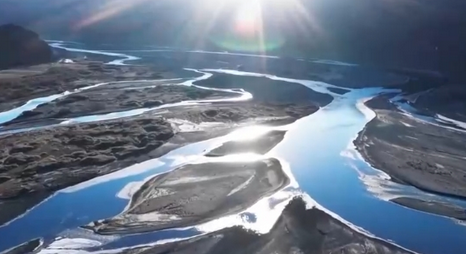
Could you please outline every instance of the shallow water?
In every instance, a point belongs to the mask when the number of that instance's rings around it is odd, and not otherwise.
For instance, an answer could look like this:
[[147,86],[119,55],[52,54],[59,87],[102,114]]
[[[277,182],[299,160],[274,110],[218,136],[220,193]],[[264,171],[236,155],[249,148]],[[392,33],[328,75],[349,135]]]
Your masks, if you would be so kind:
[[[38,98],[30,100],[21,106],[4,112],[0,112],[0,124],[2,124],[12,120],[19,116],[23,112],[35,109],[37,107],[42,104],[44,104],[55,100],[70,94],[98,87],[103,85],[110,84],[108,83],[100,83],[92,85],[70,91],[67,91],[60,94],[50,95],[50,96]],[[117,81],[112,83],[118,83]],[[124,82],[126,81],[121,81]],[[0,130],[1,132],[1,127]]]
[[435,126],[461,132],[466,132],[466,123],[456,120],[448,118],[444,116],[438,114],[434,115],[428,115],[424,114],[411,105],[410,103],[403,99],[403,95],[398,95],[391,99],[391,102],[396,105],[398,109],[408,116],[418,121],[428,124],[435,125]]
[[[454,220],[405,208],[386,201],[388,196],[396,196],[402,194],[435,196],[412,188],[391,183],[388,176],[372,168],[359,157],[350,144],[357,134],[374,115],[360,101],[383,92],[394,92],[377,88],[358,89],[344,95],[335,94],[328,90],[331,85],[320,82],[283,78],[262,74],[216,69],[207,69],[204,73],[222,72],[234,75],[248,75],[284,81],[300,83],[316,91],[330,94],[336,98],[332,103],[313,114],[287,126],[273,127],[288,130],[284,140],[264,157],[276,157],[283,163],[284,169],[294,181],[287,188],[264,199],[240,214],[229,216],[191,228],[163,231],[122,237],[116,236],[96,236],[89,232],[76,228],[95,220],[111,217],[123,211],[128,203],[127,198],[134,187],[142,184],[144,180],[188,162],[197,162],[219,159],[202,157],[203,153],[225,141],[243,137],[248,133],[259,133],[265,129],[259,128],[189,145],[176,150],[160,158],[145,162],[77,185],[60,191],[34,208],[23,216],[0,228],[0,235],[8,235],[8,241],[0,240],[0,250],[4,249],[36,237],[43,237],[46,245],[55,242],[50,248],[56,248],[49,252],[45,250],[40,253],[73,253],[73,250],[85,249],[89,252],[105,249],[123,248],[138,245],[153,244],[157,241],[173,238],[182,238],[236,224],[242,225],[260,232],[267,232],[290,198],[302,192],[306,193],[317,203],[349,222],[383,239],[391,240],[404,247],[423,253],[462,253],[466,248],[466,228]],[[226,158],[231,160],[246,159],[254,159],[255,155]],[[91,116],[85,121],[106,120],[105,116]],[[134,114],[128,112],[113,116],[117,118]],[[70,119],[71,122],[84,122],[80,119]],[[100,52],[85,50],[90,54]],[[68,239],[56,240],[58,236]],[[17,113],[24,109],[15,109]]]

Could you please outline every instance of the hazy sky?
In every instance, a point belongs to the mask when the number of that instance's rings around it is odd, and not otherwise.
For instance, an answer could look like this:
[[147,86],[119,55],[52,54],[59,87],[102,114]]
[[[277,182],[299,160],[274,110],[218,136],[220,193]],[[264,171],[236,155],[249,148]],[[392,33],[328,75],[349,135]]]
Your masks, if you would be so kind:
[[378,63],[392,65],[418,66],[434,69],[447,67],[465,69],[466,46],[466,1],[462,0],[278,0],[253,1],[249,0],[103,0],[99,1],[91,0],[1,0],[0,5],[0,23],[13,22],[28,26],[45,37],[52,39],[72,39],[95,43],[116,43],[174,45],[195,48],[218,48],[227,50],[256,51],[266,50],[281,54],[312,56],[326,56],[349,61]]

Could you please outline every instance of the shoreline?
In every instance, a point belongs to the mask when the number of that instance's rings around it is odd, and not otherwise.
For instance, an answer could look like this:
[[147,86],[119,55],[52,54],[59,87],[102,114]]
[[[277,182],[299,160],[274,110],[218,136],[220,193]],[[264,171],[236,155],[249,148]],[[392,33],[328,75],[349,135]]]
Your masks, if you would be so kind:
[[127,80],[161,78],[161,72],[145,66],[124,66],[106,65],[101,62],[85,61],[80,61],[69,64],[59,63],[44,64],[23,68],[19,68],[0,71],[0,83],[5,91],[0,96],[0,112],[7,111],[24,104],[28,101],[40,97],[44,97],[64,93],[62,92],[70,91],[94,84],[106,82]]
[[390,201],[402,206],[416,210],[423,211],[429,213],[456,219],[463,221],[466,221],[466,211],[463,207],[448,203],[433,201],[435,200],[428,200],[420,198],[400,197],[399,198],[391,199]]
[[[418,120],[398,110],[395,105],[391,104],[387,96],[382,95],[371,99],[364,104],[376,114],[375,118],[368,123],[353,142],[357,151],[367,163],[369,163],[372,167],[389,175],[392,181],[402,184],[412,186],[427,192],[450,197],[466,199],[466,188],[462,181],[466,183],[466,179],[458,175],[466,175],[461,165],[466,161],[460,155],[466,153],[466,148],[460,145],[462,141],[466,139],[460,132]],[[396,199],[391,201],[398,204],[430,213],[451,217],[455,210],[447,204],[424,201],[420,199],[403,199],[398,203]]]
[[[168,136],[169,137],[166,141],[156,139],[154,145],[146,152],[140,151],[132,145],[128,146],[128,149],[122,149],[121,152],[126,153],[131,157],[122,161],[116,155],[104,154],[101,158],[108,158],[108,161],[97,162],[99,155],[94,155],[91,149],[92,156],[89,158],[95,158],[95,162],[90,161],[88,173],[92,175],[91,179],[95,177],[104,175],[147,160],[160,157],[174,150],[189,144],[218,137],[223,136],[237,129],[257,124],[268,124],[277,125],[288,124],[296,120],[288,117],[287,120],[280,120],[274,124],[274,120],[268,120],[260,122],[252,118],[250,122],[248,121],[238,124],[226,123],[214,129],[191,132],[177,132]],[[59,186],[63,185],[63,187],[54,187],[49,191],[43,191],[41,186],[38,190],[38,194],[43,196],[33,201],[23,203],[23,190],[16,188],[9,188],[13,182],[14,178],[8,177],[3,179],[8,180],[0,183],[0,192],[7,189],[9,194],[0,198],[0,208],[5,209],[12,210],[11,207],[17,207],[18,202],[25,205],[24,209],[20,209],[11,216],[0,216],[0,224],[6,223],[34,206],[45,199],[55,191],[79,183],[89,177],[82,178],[76,182],[69,174],[66,178],[60,178],[63,180],[58,180]],[[94,132],[96,126],[106,126],[109,124],[125,122],[129,123],[153,119],[150,115],[146,115],[124,120],[110,120],[98,123],[80,124],[81,128],[87,128],[84,126],[91,126],[90,131]],[[39,133],[56,132],[57,129],[73,129],[74,125],[62,127],[55,127],[48,129],[33,131]],[[10,135],[15,141],[17,135],[25,135],[19,133]],[[132,151],[137,152],[136,156],[131,156]],[[0,142],[4,142],[4,137],[0,136]],[[52,159],[50,162],[57,163],[61,163],[60,160],[56,162]],[[66,184],[65,181],[71,181],[71,185]],[[2,173],[0,178],[4,177],[5,173]],[[29,194],[25,194],[25,198],[29,197]],[[85,156],[85,154],[79,154],[79,156]],[[21,144],[20,140],[15,142]],[[93,176],[98,170],[98,174]],[[122,153],[121,156],[127,156]],[[54,176],[59,176],[55,173]],[[29,132],[24,134],[31,134]],[[98,144],[98,142],[92,142]]]
[[181,85],[175,85],[162,80],[155,80],[148,83],[153,85],[148,85],[143,82],[134,81],[134,84],[124,82],[110,83],[68,95],[62,97],[47,103],[42,104],[32,110],[26,111],[14,119],[1,125],[3,131],[34,127],[46,126],[52,124],[58,124],[68,119],[78,118],[88,116],[124,112],[139,109],[146,109],[148,110],[169,104],[176,104],[184,101],[207,100],[232,97],[231,93],[216,91],[205,90],[194,87],[189,87]]
[[[327,100],[326,96],[322,96],[317,93],[313,94],[305,86],[306,93],[299,92],[298,104],[293,105],[297,97],[280,92],[278,98],[283,97],[282,101],[269,95],[261,90],[256,90],[255,97],[252,101],[238,103],[230,102],[215,102],[210,104],[185,106],[167,109],[162,112],[147,112],[137,117],[132,116],[127,118],[133,120],[139,118],[159,116],[165,118],[174,132],[174,136],[155,150],[150,156],[160,156],[171,150],[175,149],[195,140],[204,140],[216,132],[219,136],[223,135],[240,126],[246,126],[256,124],[285,124],[296,120],[313,113],[319,108],[329,104],[333,99]],[[155,203],[155,211],[160,202],[150,201],[161,197],[153,198],[152,193],[158,187],[145,186],[145,189],[152,189],[150,193],[143,195],[141,190],[138,195],[133,195],[134,202],[128,210],[140,209],[142,213],[130,214],[122,214],[121,217],[130,216],[126,218],[114,218],[100,221],[87,227],[92,227],[104,234],[117,232],[126,233],[144,232],[155,229],[162,229],[176,227],[176,222],[179,218],[162,225],[148,225],[145,215],[154,211],[139,205],[148,204],[151,208]],[[254,81],[249,82],[252,78],[237,82],[236,80],[246,79],[227,76],[217,80],[220,75],[214,74],[211,80],[197,82],[196,84],[212,86],[209,81],[216,80],[217,84],[228,84],[225,88],[241,88],[245,90],[254,89]],[[258,147],[250,150],[255,153],[264,154],[282,141],[285,134],[280,133],[269,139],[258,139]],[[249,145],[232,142],[226,142],[217,148],[215,156],[226,156],[232,153],[240,153],[246,149],[250,149]],[[321,88],[332,95],[345,94],[348,89],[337,90],[332,87]],[[183,177],[176,177],[176,174],[181,174],[184,170],[177,170],[159,176],[165,178],[169,174],[175,174],[176,181],[187,180]],[[159,182],[160,178],[156,177],[145,184],[152,185],[154,181]],[[181,189],[177,186],[176,195],[183,195]],[[188,221],[180,222],[180,226],[191,225]],[[229,168],[225,165],[216,165],[215,168]],[[209,221],[216,216],[203,216]],[[169,202],[176,208],[176,200]],[[219,217],[229,214],[227,209],[227,213],[219,213]],[[356,248],[360,247],[357,243],[351,242]],[[183,214],[190,209],[181,209]],[[96,124],[102,121],[92,120],[97,122],[87,124]],[[238,87],[236,83],[242,83],[242,86]],[[305,101],[312,101],[312,103],[302,103]],[[250,199],[242,199],[247,203]],[[208,208],[207,204],[201,208]],[[193,224],[200,223],[194,220]],[[145,159],[150,158],[144,154]],[[76,117],[81,117],[79,112]],[[212,87],[218,87],[214,83]],[[213,122],[217,125],[209,125]],[[152,214],[157,218],[158,214]],[[74,124],[70,118],[70,123]],[[200,208],[190,208],[195,210]],[[277,190],[273,188],[272,192]]]
[[207,162],[199,164],[189,164],[176,168],[172,171],[158,175],[147,181],[133,194],[128,208],[120,214],[112,218],[94,222],[84,227],[102,235],[141,233],[181,227],[187,227],[194,226],[243,211],[264,197],[269,196],[287,186],[290,182],[279,161],[273,157],[260,160],[248,162]]
[[192,249],[196,249],[206,254],[222,253],[231,254],[236,253],[237,246],[241,245],[244,252],[257,254],[262,253],[278,253],[282,254],[295,252],[302,253],[323,253],[344,252],[363,253],[368,250],[383,254],[402,254],[415,253],[388,242],[362,234],[351,228],[317,208],[306,209],[306,204],[302,198],[294,198],[286,207],[269,233],[265,234],[257,234],[237,226],[224,229],[204,235],[171,243],[166,243],[151,247],[141,247],[123,250],[117,253],[127,254],[144,253],[159,253],[180,254]]
[[[222,102],[228,93],[219,91],[207,90],[186,86],[161,86],[162,90],[152,94],[156,97],[164,96],[173,101],[185,100],[185,95],[195,91],[191,98],[200,99],[219,99],[216,103],[168,108],[161,112],[153,111],[121,119],[100,121],[96,120],[88,123],[57,125],[47,128],[48,121],[56,121],[55,117],[47,115],[37,120],[25,121],[16,126],[17,127],[34,127],[41,126],[41,120],[46,127],[29,131],[0,135],[0,142],[10,149],[1,151],[0,160],[4,162],[0,169],[0,206],[11,207],[33,193],[39,193],[46,197],[55,191],[126,167],[139,162],[159,157],[184,145],[224,135],[238,128],[253,125],[281,125],[288,124],[319,110],[312,102],[283,103],[279,100],[267,98],[258,101],[238,102]],[[126,83],[117,83],[108,87],[99,87],[63,97],[55,101],[39,106],[35,112],[55,112],[55,108],[48,109],[48,105],[54,105],[61,102],[64,107],[80,101],[76,99],[85,98],[84,94],[96,91],[118,91]],[[5,223],[17,216],[9,215],[0,220],[0,223]],[[27,204],[24,211],[38,203],[40,199]],[[172,97],[165,92],[165,88],[174,91]],[[202,123],[215,123],[215,127],[203,126]],[[69,171],[59,171],[63,167],[73,169]],[[309,88],[295,84],[313,93]],[[9,123],[14,128],[15,120]],[[114,98],[122,94],[116,92]],[[144,99],[147,93],[142,93]],[[79,106],[73,108],[79,111]],[[21,214],[21,208],[16,214]]]

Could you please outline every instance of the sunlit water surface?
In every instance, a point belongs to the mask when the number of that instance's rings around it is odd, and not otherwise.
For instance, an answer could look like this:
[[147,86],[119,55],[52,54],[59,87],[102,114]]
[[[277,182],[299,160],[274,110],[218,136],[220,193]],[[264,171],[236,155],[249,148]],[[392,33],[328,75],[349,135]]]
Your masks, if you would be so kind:
[[[255,127],[235,132],[226,136],[188,145],[173,151],[163,157],[138,164],[105,176],[99,177],[58,192],[20,217],[0,228],[0,235],[5,237],[0,237],[0,251],[34,238],[43,237],[46,248],[40,253],[89,253],[140,246],[152,245],[183,238],[187,238],[233,225],[241,225],[265,234],[272,226],[289,200],[296,195],[306,194],[308,202],[320,206],[359,230],[396,243],[407,248],[423,253],[462,253],[466,248],[466,228],[456,220],[408,209],[386,201],[390,198],[404,195],[440,198],[411,187],[403,186],[388,181],[389,176],[370,167],[353,148],[352,141],[364,127],[375,115],[371,110],[364,106],[363,101],[380,93],[397,91],[375,88],[355,89],[344,95],[335,94],[328,90],[332,85],[320,82],[293,79],[255,73],[216,69],[189,70],[203,74],[181,84],[190,85],[197,80],[209,78],[212,73],[219,72],[235,75],[257,76],[270,79],[300,83],[316,91],[331,94],[335,98],[332,103],[313,114],[287,126],[275,127]],[[239,214],[224,217],[193,227],[126,236],[100,236],[79,228],[89,222],[114,216],[125,210],[132,193],[147,180],[157,174],[166,172],[186,163],[197,163],[215,160],[254,160],[262,157],[274,157],[280,160],[284,170],[293,181],[285,189],[263,199]],[[252,137],[271,129],[288,130],[284,140],[266,155],[239,155],[222,158],[206,158],[202,154],[226,141]],[[198,103],[209,103],[213,101],[193,101],[149,109],[141,109],[104,115],[86,116],[66,120],[62,124],[97,121],[137,115],[152,110],[161,110],[165,107],[173,107]],[[25,111],[65,95],[61,94],[32,100],[23,106],[0,114],[0,122],[9,121]],[[93,50],[71,49],[73,51],[122,57],[111,64],[120,64],[143,57]],[[236,95],[227,100],[239,101],[248,99],[252,96],[245,91],[224,90]],[[69,49],[64,43],[54,42],[53,46]],[[464,205],[462,201],[452,200],[456,203]]]

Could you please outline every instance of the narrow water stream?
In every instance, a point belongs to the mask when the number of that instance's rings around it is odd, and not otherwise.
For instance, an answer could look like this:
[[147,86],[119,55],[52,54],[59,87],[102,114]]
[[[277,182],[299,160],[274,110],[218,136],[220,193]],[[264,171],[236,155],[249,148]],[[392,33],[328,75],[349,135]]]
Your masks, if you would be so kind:
[[[263,157],[274,157],[279,159],[287,172],[294,181],[287,188],[264,199],[242,213],[218,219],[195,227],[128,236],[97,236],[78,228],[92,221],[111,217],[123,211],[128,203],[128,191],[156,174],[165,172],[185,163],[212,160],[202,156],[205,151],[217,146],[221,143],[253,132],[249,130],[189,145],[173,151],[158,159],[150,160],[60,191],[11,223],[0,227],[0,235],[8,235],[11,241],[0,241],[0,250],[37,237],[43,237],[46,245],[52,243],[53,252],[45,250],[40,253],[92,253],[104,249],[126,248],[137,245],[152,244],[156,241],[187,237],[237,224],[262,232],[267,232],[290,198],[300,193],[306,193],[312,200],[348,222],[357,226],[378,237],[389,240],[409,249],[423,253],[460,253],[466,249],[466,227],[451,219],[408,209],[386,201],[382,195],[374,195],[374,189],[378,189],[385,194],[393,195],[406,192],[423,193],[412,188],[391,184],[383,173],[370,167],[349,144],[373,117],[374,113],[360,102],[381,93],[395,92],[378,88],[353,89],[343,96],[333,93],[327,89],[334,86],[321,82],[283,78],[264,74],[215,69],[197,70],[205,75],[217,72],[233,75],[246,75],[299,83],[316,91],[329,94],[335,98],[332,103],[313,114],[287,126],[258,128],[262,131],[275,128],[288,130],[284,140]],[[84,122],[111,119],[106,115],[72,119],[68,122]],[[136,111],[113,113],[112,118],[116,118],[139,114],[151,109],[141,109]],[[112,54],[108,52],[81,50],[83,52],[99,54]],[[223,159],[254,159],[252,155]],[[120,63],[134,59],[124,54]],[[241,91],[242,99],[247,99],[250,94]],[[20,113],[26,109],[21,107],[10,112]],[[35,102],[46,102],[42,97]]]

